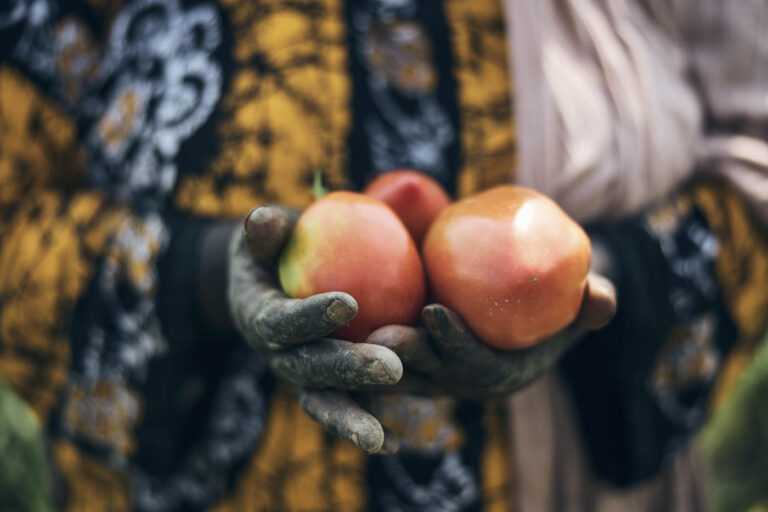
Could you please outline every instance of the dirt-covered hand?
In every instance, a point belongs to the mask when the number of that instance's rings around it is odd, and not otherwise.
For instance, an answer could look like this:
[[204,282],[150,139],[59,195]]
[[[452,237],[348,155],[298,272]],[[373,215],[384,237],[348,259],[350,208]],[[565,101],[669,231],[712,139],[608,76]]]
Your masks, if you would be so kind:
[[351,441],[362,450],[371,453],[391,450],[383,429],[377,420],[349,397],[345,391],[371,386],[388,386],[397,383],[402,375],[402,363],[396,354],[386,347],[364,343],[353,344],[345,341],[328,338],[330,334],[348,323],[357,313],[357,304],[354,298],[343,292],[324,293],[303,299],[291,299],[282,292],[274,274],[274,261],[291,233],[296,219],[296,213],[276,206],[262,206],[251,211],[244,224],[233,233],[230,244],[228,291],[230,313],[240,334],[276,374],[297,386],[299,401],[306,411],[328,430]]
[[579,316],[570,327],[530,348],[511,351],[500,351],[486,345],[476,338],[456,313],[439,304],[427,305],[422,313],[424,327],[388,326],[378,329],[368,338],[368,342],[389,348],[398,354],[406,368],[406,375],[397,386],[383,389],[384,392],[398,391],[422,394],[447,394],[463,398],[478,399],[512,393],[524,387],[554,365],[563,353],[589,330],[598,329],[610,321],[616,309],[615,293],[610,281],[596,274],[590,274]]

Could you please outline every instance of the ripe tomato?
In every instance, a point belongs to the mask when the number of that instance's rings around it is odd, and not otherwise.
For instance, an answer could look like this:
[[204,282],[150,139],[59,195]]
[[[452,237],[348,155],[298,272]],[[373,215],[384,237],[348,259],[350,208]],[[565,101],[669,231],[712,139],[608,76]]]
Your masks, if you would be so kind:
[[364,341],[373,330],[388,324],[411,324],[417,321],[424,302],[425,282],[422,264],[417,250],[404,225],[387,205],[375,198],[352,192],[333,192],[316,201],[301,215],[290,239],[279,260],[279,278],[284,291],[291,297],[302,298],[323,292],[340,291],[351,294],[358,301],[358,313],[350,324],[334,333],[339,338],[357,342]]
[[439,183],[427,175],[417,171],[409,170],[392,170],[378,177],[365,188],[364,193],[381,200],[391,207],[403,222],[419,247],[429,227],[438,214],[450,204],[451,200]]
[[561,330],[575,319],[581,305],[590,264],[590,242],[584,230],[550,199],[532,190],[509,185],[494,188],[454,203],[441,213],[430,228],[423,246],[423,258],[431,293],[436,301],[456,311],[479,338],[497,349],[517,349],[531,346]]

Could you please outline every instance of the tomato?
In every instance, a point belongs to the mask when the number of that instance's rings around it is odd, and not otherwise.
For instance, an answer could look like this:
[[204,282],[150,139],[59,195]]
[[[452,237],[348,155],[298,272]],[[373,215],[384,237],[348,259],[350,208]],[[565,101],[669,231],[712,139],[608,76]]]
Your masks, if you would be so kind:
[[423,258],[431,294],[436,301],[456,311],[479,339],[496,348],[506,350],[529,347],[563,329],[576,318],[583,298],[590,261],[590,242],[584,230],[550,199],[532,190],[509,185],[494,188],[455,203],[441,213],[430,228],[423,245]]
[[405,227],[392,210],[380,200],[361,194],[350,192],[333,192],[316,201],[302,214],[286,247],[280,256],[278,272],[283,289],[290,297],[303,298],[323,292],[340,291],[351,294],[358,301],[358,313],[350,324],[333,334],[338,338],[358,342],[364,341],[370,333],[379,327],[389,324],[413,324],[418,320],[425,296],[425,279],[422,264],[416,247]]
[[364,193],[382,200],[394,210],[403,222],[419,247],[429,227],[438,214],[450,204],[451,200],[439,183],[430,177],[420,172],[411,170],[392,170],[378,177],[365,188]]

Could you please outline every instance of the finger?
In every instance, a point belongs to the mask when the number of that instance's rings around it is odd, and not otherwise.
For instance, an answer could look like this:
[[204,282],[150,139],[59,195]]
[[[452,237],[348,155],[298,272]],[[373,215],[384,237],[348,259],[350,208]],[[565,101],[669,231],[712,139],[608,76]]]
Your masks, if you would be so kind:
[[[509,351],[501,351],[490,348],[475,338],[457,314],[441,305],[433,304],[424,308],[423,315],[425,324],[433,336],[432,340],[437,349],[444,358],[453,362],[454,366],[462,369],[465,374],[471,375],[476,389],[461,389],[460,385],[455,391],[464,396],[472,396],[474,391],[484,394],[505,394],[521,388],[534,380],[553,365],[558,359],[581,335],[582,330],[570,328],[528,349]],[[445,386],[452,387],[452,382],[448,379]]]
[[313,388],[324,388],[353,389],[371,385],[393,385],[401,379],[403,372],[402,363],[395,353],[384,347],[363,343],[352,343],[340,340],[322,339],[308,344],[267,355],[269,365],[277,373],[297,385]]
[[408,367],[429,375],[437,373],[444,365],[428,340],[426,331],[422,329],[399,325],[389,325],[378,329],[371,334],[365,342],[386,347],[398,355],[404,365]]
[[[297,394],[299,403],[306,413],[320,424],[328,431],[353,443],[356,447],[369,454],[380,452],[385,443],[385,433],[379,421],[372,415],[363,409],[346,394],[338,391],[322,390],[312,390],[298,387]],[[391,442],[387,449],[392,449]]]
[[296,222],[296,217],[295,213],[287,209],[275,206],[259,206],[250,211],[244,222],[244,240],[249,252],[256,261],[261,263],[273,261],[284,246]]
[[617,305],[615,289],[612,283],[606,278],[594,273],[590,273],[588,277],[581,308],[578,316],[576,320],[575,325],[582,328],[592,330],[600,329],[609,323],[615,314]]
[[357,303],[350,295],[340,292],[331,292],[302,299],[290,299],[281,291],[272,274],[254,261],[247,253],[242,237],[234,237],[231,249],[228,296],[232,317],[240,332],[251,345],[260,350],[278,350],[326,336],[347,324],[357,314]]
[[323,337],[348,324],[357,312],[357,302],[348,294],[341,292],[332,292],[320,294],[303,299],[290,299],[280,289],[273,275],[248,256],[243,237],[234,237],[230,248],[229,289],[228,297],[233,320],[248,342],[258,349],[277,350]]
[[245,328],[251,330],[257,339],[262,340],[262,348],[277,350],[308,342],[327,335],[348,324],[357,313],[358,305],[353,297],[343,292],[332,292],[316,295],[303,299],[290,299],[276,288],[259,295],[258,299],[250,306],[252,310],[249,321]]
[[421,311],[424,324],[432,337],[432,341],[438,352],[445,359],[460,363],[469,363],[474,366],[492,364],[496,358],[495,353],[476,338],[455,312],[439,304],[430,304]]

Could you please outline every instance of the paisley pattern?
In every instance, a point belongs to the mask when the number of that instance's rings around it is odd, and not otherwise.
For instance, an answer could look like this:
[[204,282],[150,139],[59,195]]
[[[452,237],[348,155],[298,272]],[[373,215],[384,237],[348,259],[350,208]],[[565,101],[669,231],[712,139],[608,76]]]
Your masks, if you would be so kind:
[[435,19],[442,15],[439,8],[422,5],[415,1],[366,0],[351,3],[349,13],[353,58],[357,63],[359,77],[356,78],[356,101],[365,103],[365,107],[357,109],[360,117],[356,122],[363,132],[353,142],[367,147],[367,158],[362,158],[358,165],[369,167],[363,172],[377,174],[398,168],[414,168],[426,173],[452,188],[450,181],[456,168],[457,119],[448,111],[456,105],[446,100],[450,87],[445,87],[452,78],[443,65],[448,60],[440,56],[440,41],[436,39],[435,27],[446,27]]
[[70,351],[66,327],[74,302],[85,290],[96,257],[123,214],[120,207],[109,207],[99,195],[91,192],[52,192],[50,187],[61,186],[66,190],[66,184],[77,179],[83,162],[82,154],[76,150],[76,125],[70,117],[36,89],[32,83],[12,68],[2,65],[0,73],[0,235],[3,241],[0,252],[0,262],[4,270],[0,276],[0,372],[45,422],[58,399],[61,388],[66,381],[70,359]]
[[127,200],[138,207],[156,210],[175,185],[178,173],[176,157],[183,142],[208,119],[220,97],[222,83],[221,66],[210,57],[221,41],[221,29],[216,11],[212,5],[202,5],[182,10],[176,1],[144,0],[130,3],[122,10],[112,26],[107,48],[101,63],[100,74],[102,104],[94,107],[101,112],[86,138],[90,159],[88,168],[91,181],[96,185],[107,189],[118,199]]
[[214,136],[218,142],[209,161],[200,162],[200,171],[182,176],[175,195],[175,204],[184,211],[207,215],[242,216],[255,204],[276,202],[299,208],[312,202],[311,183],[316,168],[322,169],[326,186],[333,189],[348,188],[346,138],[351,126],[349,111],[350,86],[347,73],[346,31],[343,18],[343,3],[337,0],[321,0],[290,2],[271,0],[252,2],[237,0],[221,0],[233,40],[232,50],[233,68],[216,114]]
[[[576,406],[576,414],[593,469],[600,478],[619,486],[628,486],[642,481],[657,473],[702,424],[738,374],[737,365],[743,365],[754,342],[749,329],[764,333],[766,318],[762,309],[767,293],[760,270],[765,261],[764,234],[727,184],[701,181],[684,188],[641,215],[612,226],[592,228],[593,236],[604,243],[613,254],[620,304],[616,316],[607,328],[590,334],[588,339],[565,355],[560,366]],[[751,293],[749,314],[741,317],[735,303]],[[735,225],[723,226],[725,217]]]
[[652,392],[659,406],[667,418],[689,430],[702,423],[707,412],[709,396],[724,357],[734,340],[719,340],[722,336],[721,323],[725,321],[721,316],[718,306],[721,293],[715,274],[715,261],[720,249],[719,240],[706,223],[706,218],[697,211],[687,194],[666,202],[646,213],[644,227],[656,241],[667,263],[671,276],[668,295],[674,322],[657,354],[650,376]]
[[[298,510],[320,503],[332,510],[359,510],[365,507],[365,458],[350,445],[332,438],[302,413],[290,391],[281,386],[266,401],[262,363],[246,349],[231,353],[219,382],[205,392],[211,396],[206,420],[183,456],[168,472],[145,469],[142,431],[151,397],[144,392],[156,366],[177,352],[161,330],[155,301],[159,279],[157,264],[171,240],[165,209],[170,200],[178,211],[215,217],[242,215],[256,202],[277,201],[300,207],[310,202],[309,183],[315,168],[321,167],[331,188],[349,188],[347,138],[352,126],[345,9],[340,1],[190,3],[143,0],[67,4],[46,0],[29,0],[0,13],[0,33],[9,63],[0,69],[0,120],[4,124],[0,145],[2,259],[10,271],[2,273],[0,372],[51,426],[52,450],[62,484],[62,510],[90,510],[265,509]],[[443,459],[434,481],[437,488],[467,482],[456,503],[469,503],[490,496],[488,504],[505,502],[507,496],[482,491],[472,469],[460,464],[455,451]],[[415,33],[417,46],[393,77],[404,90],[430,92],[437,75],[410,70],[432,70],[425,32]],[[504,458],[495,457],[482,468],[489,481],[500,481],[507,472]],[[386,72],[392,50],[377,46],[365,57]],[[31,321],[33,308],[52,312],[44,323]],[[450,27],[464,22],[462,15],[445,21]],[[403,478],[394,459],[391,479]],[[443,172],[448,181],[456,169]],[[290,427],[293,441],[283,434]]]
[[507,42],[501,1],[445,0],[444,6],[450,29],[459,106],[460,139],[462,163],[457,180],[456,192],[459,198],[499,184],[514,181],[516,162],[516,132],[510,98],[514,95],[514,82],[507,68]]
[[[130,204],[134,211],[112,216],[94,210],[94,217],[111,221],[88,261],[78,261],[96,275],[80,272],[75,293],[61,294],[69,306],[59,311],[64,336],[74,298],[86,295],[87,319],[76,311],[71,352],[67,343],[59,343],[58,370],[47,365],[37,365],[60,387],[68,365],[69,375],[51,431],[67,456],[59,460],[66,487],[90,494],[80,469],[85,458],[97,456],[88,466],[104,475],[120,471],[108,480],[119,483],[120,493],[131,492],[134,507],[141,510],[174,510],[185,504],[203,507],[224,492],[227,474],[248,455],[263,426],[264,400],[258,382],[263,371],[261,363],[250,353],[232,368],[213,401],[213,415],[201,442],[189,448],[189,460],[207,460],[207,465],[184,463],[179,470],[160,481],[132,464],[138,441],[136,436],[145,408],[144,386],[152,362],[168,354],[168,345],[162,334],[154,300],[158,278],[155,264],[168,242],[168,229],[161,211],[177,177],[177,155],[183,142],[206,121],[219,99],[222,80],[220,66],[209,57],[222,40],[217,11],[210,4],[183,9],[178,2],[132,1],[116,14],[102,52],[83,23],[62,15],[60,6],[41,0],[11,14],[3,24],[23,27],[11,58],[54,93],[81,133],[85,154],[76,151],[77,174],[118,202]],[[13,194],[35,185],[23,176],[7,180]],[[12,135],[27,133],[20,119],[12,113]],[[22,113],[40,123],[34,100]],[[17,156],[5,166],[10,173],[24,170]],[[78,509],[74,493],[66,493],[65,508]],[[26,95],[14,86],[8,100],[16,102]],[[60,232],[78,242],[85,233]],[[76,147],[74,126],[67,137],[71,147]],[[88,453],[71,457],[74,446]],[[122,472],[130,467],[130,485]],[[55,128],[55,117],[43,129]],[[87,295],[83,286],[93,278]],[[68,219],[67,210],[54,212]],[[66,162],[50,162],[51,169]],[[15,76],[3,77],[14,85]],[[56,255],[51,249],[40,254]],[[51,406],[43,403],[45,415]],[[45,177],[44,171],[30,176]]]
[[[661,406],[670,418],[687,425],[699,424],[712,405],[718,406],[729,393],[765,332],[768,315],[768,291],[764,285],[768,278],[768,242],[763,231],[738,194],[726,183],[706,180],[698,183],[646,214],[646,224],[651,234],[659,239],[659,246],[670,263],[669,267],[674,279],[669,298],[676,318],[682,321],[670,330],[666,342],[657,355],[657,363],[651,376],[652,386]],[[724,340],[718,330],[723,320],[711,311],[703,311],[701,305],[721,301],[737,332],[728,333],[732,339]],[[681,396],[698,385],[708,390],[691,403],[682,403]],[[715,387],[712,399],[708,389]]]
[[719,239],[719,250],[715,260],[716,277],[721,288],[725,306],[738,331],[738,344],[725,360],[716,385],[713,404],[719,405],[730,392],[741,372],[746,366],[764,334],[768,320],[768,288],[764,285],[768,280],[768,241],[764,230],[737,192],[724,183],[717,181],[705,181],[694,186],[690,192],[691,200],[706,218],[708,224]]

